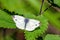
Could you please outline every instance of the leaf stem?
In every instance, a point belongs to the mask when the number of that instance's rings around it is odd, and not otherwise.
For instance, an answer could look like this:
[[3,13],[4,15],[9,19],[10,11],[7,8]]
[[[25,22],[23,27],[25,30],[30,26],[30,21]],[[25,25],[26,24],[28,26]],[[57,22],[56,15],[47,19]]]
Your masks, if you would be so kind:
[[42,3],[40,9],[40,16],[42,13],[42,9],[44,1],[45,0],[42,0]]

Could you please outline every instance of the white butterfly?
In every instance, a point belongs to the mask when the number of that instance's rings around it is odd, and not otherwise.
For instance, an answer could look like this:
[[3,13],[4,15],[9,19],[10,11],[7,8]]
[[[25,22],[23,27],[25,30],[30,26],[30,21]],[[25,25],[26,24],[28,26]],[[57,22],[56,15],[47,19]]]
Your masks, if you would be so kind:
[[40,21],[32,19],[27,19],[23,17],[18,15],[14,15],[13,18],[13,19],[16,24],[17,28],[24,30],[31,31],[32,31],[38,27],[40,26]]

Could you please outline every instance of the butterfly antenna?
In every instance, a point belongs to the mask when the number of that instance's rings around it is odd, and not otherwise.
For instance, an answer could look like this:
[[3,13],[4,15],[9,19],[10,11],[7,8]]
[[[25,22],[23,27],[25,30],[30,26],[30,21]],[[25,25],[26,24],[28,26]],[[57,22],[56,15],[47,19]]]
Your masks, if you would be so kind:
[[40,9],[40,16],[42,13],[42,9],[44,1],[45,0],[42,0],[42,3]]

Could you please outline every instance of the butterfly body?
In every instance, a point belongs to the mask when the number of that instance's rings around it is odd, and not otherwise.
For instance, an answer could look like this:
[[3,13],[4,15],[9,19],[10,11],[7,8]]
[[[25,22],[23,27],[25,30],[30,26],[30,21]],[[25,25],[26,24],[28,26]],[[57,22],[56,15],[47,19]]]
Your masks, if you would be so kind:
[[25,18],[24,23],[25,21],[25,29],[26,27],[26,26],[29,21],[29,19]]
[[25,18],[21,16],[15,15],[14,15],[13,19],[17,27],[18,28],[23,30],[32,31],[38,27],[40,26],[40,21],[32,19]]

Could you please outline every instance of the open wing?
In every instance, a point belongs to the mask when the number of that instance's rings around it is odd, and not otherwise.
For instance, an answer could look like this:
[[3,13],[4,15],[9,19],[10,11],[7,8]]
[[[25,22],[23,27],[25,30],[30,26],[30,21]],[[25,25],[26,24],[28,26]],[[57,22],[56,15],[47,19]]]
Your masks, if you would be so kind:
[[21,16],[15,15],[14,14],[13,19],[16,24],[17,28],[22,29],[24,29],[25,24],[24,20],[25,18]]
[[32,19],[29,19],[29,22],[27,23],[26,30],[31,31],[32,31],[38,27],[40,26],[40,21]]

